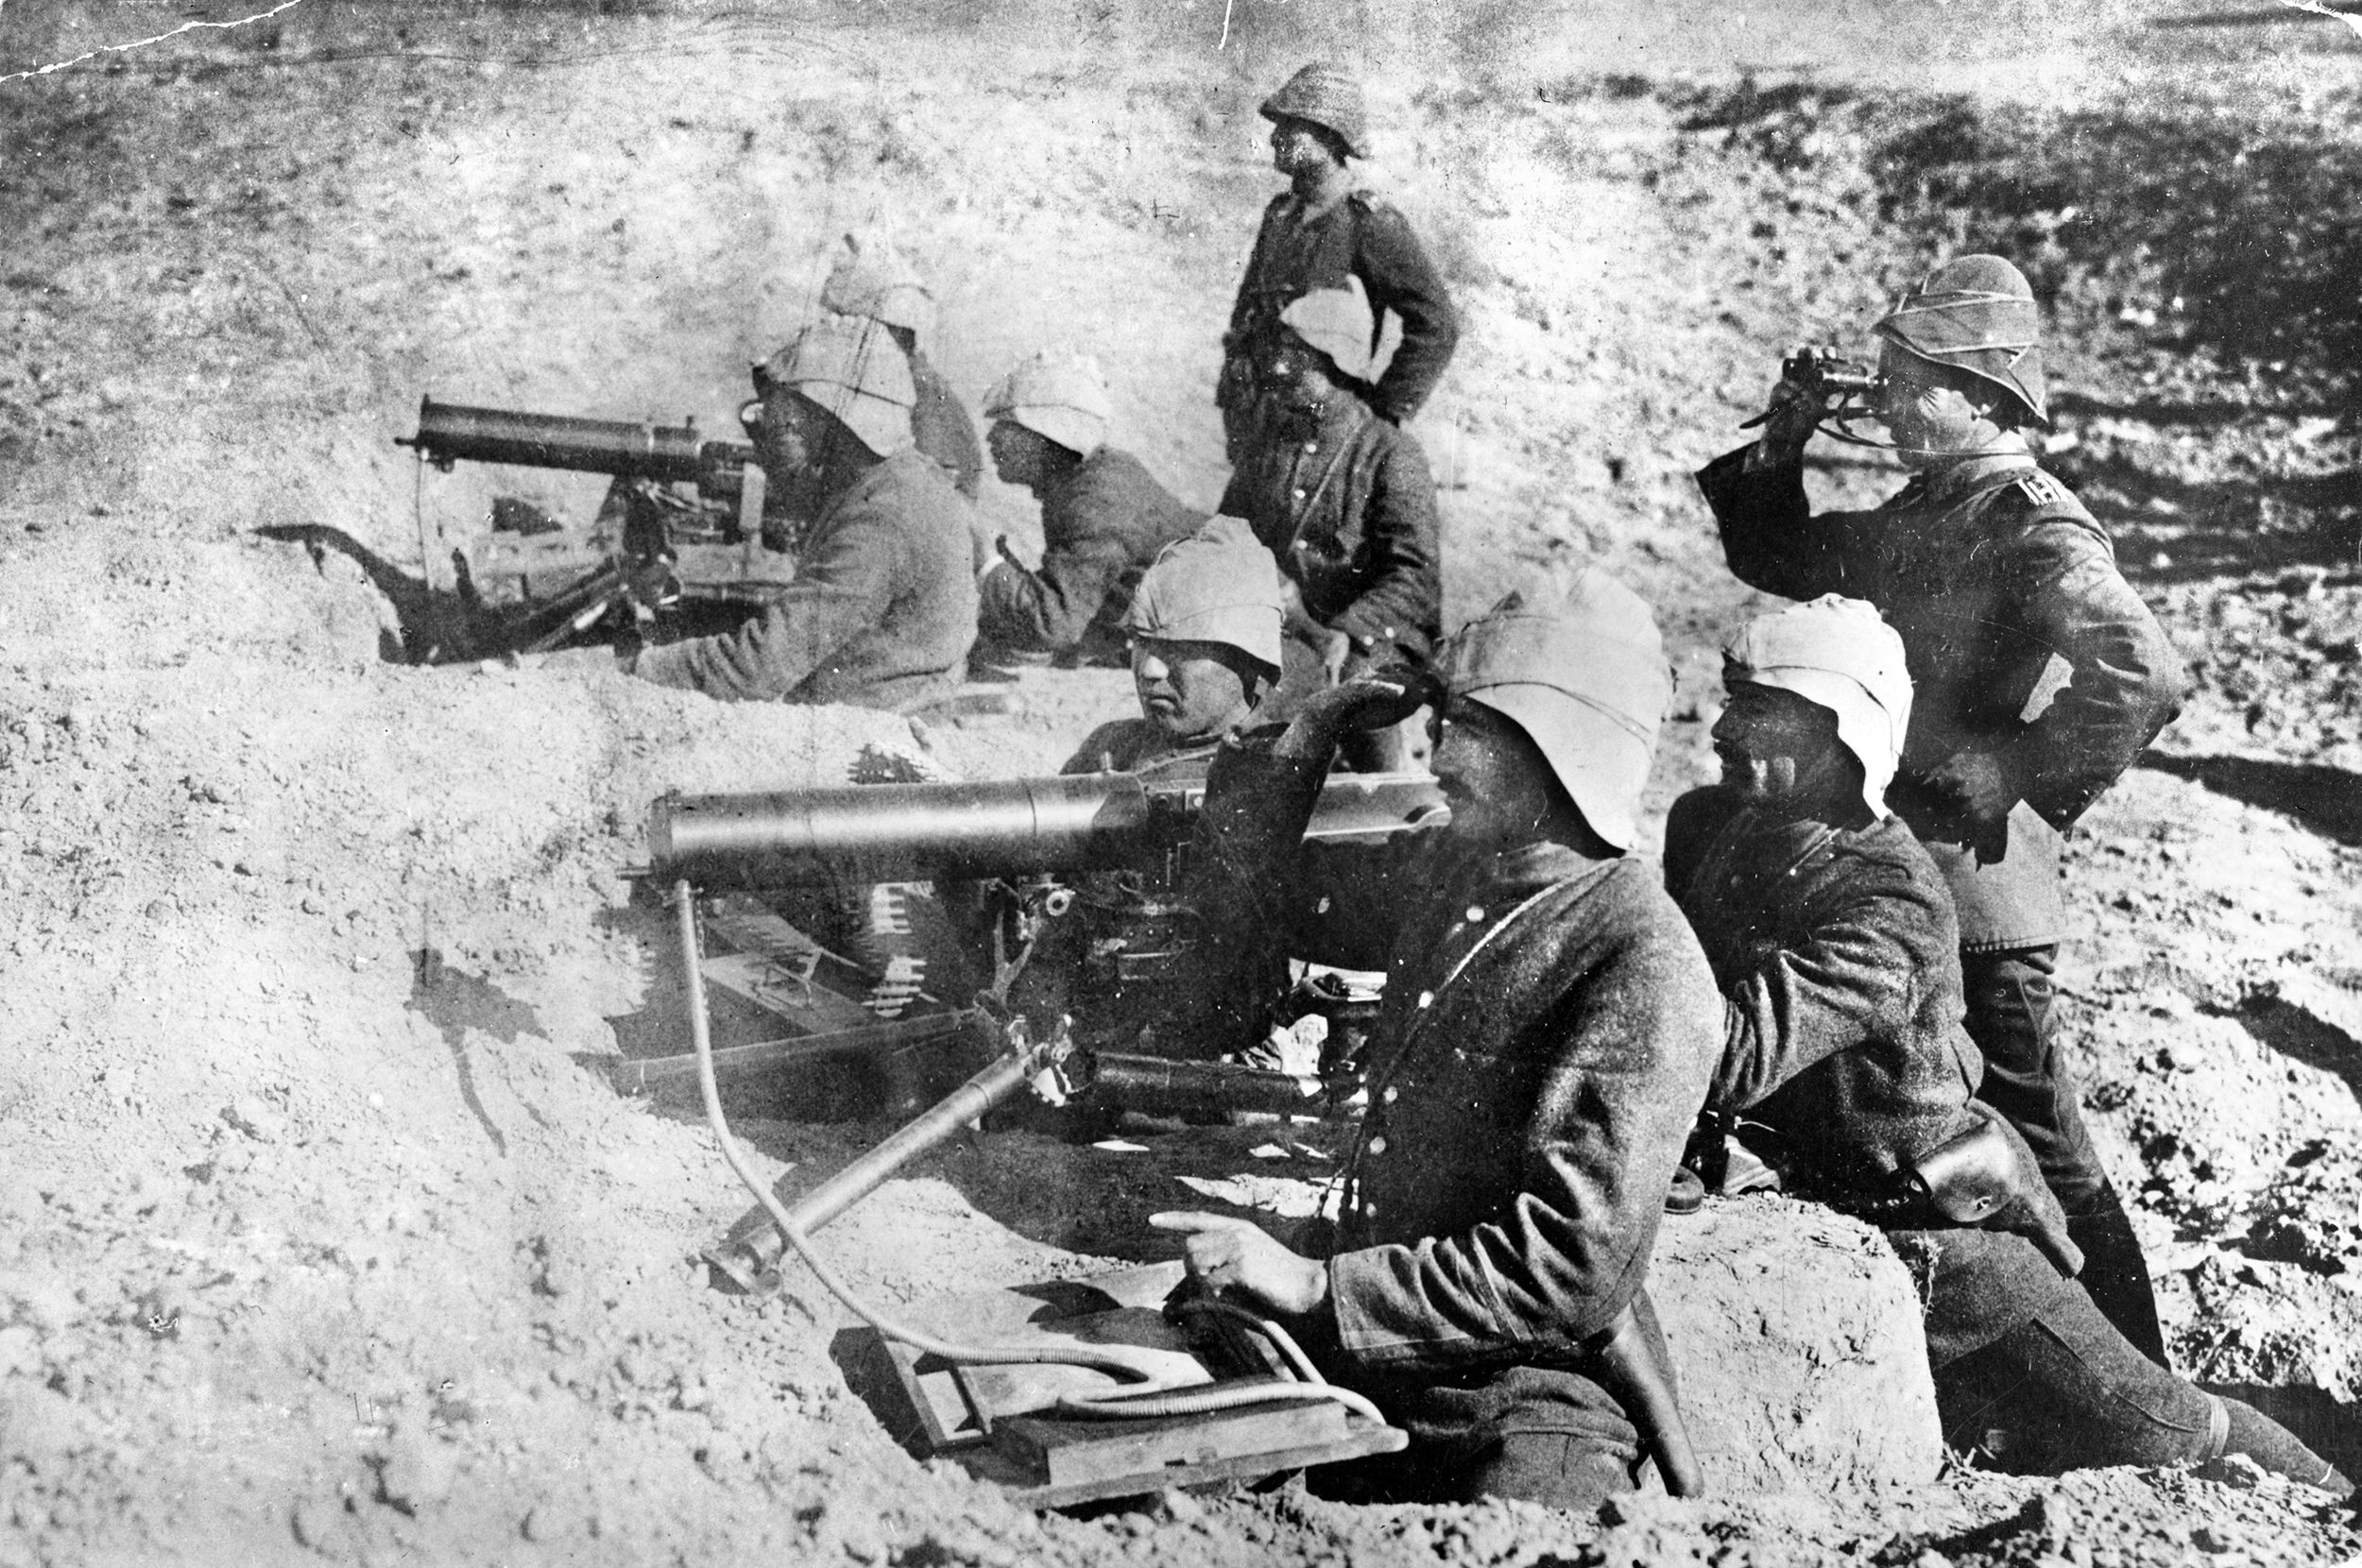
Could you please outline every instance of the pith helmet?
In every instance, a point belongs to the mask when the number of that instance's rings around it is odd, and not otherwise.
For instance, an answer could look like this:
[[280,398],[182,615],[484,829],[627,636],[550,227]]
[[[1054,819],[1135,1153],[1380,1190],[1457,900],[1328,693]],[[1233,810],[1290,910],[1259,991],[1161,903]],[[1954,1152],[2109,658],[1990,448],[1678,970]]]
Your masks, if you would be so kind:
[[913,444],[911,415],[917,400],[905,356],[875,321],[841,315],[810,325],[776,355],[754,367],[753,382],[759,394],[779,386],[795,390],[845,424],[874,453],[882,458]]
[[935,320],[934,299],[916,270],[890,239],[871,231],[858,231],[846,235],[846,249],[832,266],[822,287],[821,308],[833,313],[866,317],[912,331],[920,341],[931,335]]
[[1218,516],[1208,520],[1195,535],[1166,546],[1139,582],[1123,622],[1126,630],[1139,638],[1219,642],[1238,649],[1263,665],[1274,679],[1281,670],[1284,589],[1275,559],[1242,520]]
[[1967,372],[2005,390],[2035,420],[2047,426],[2045,385],[2039,346],[2039,313],[2027,280],[2014,264],[1995,255],[1971,254],[1940,264],[1873,328],[1874,333],[1928,361]]
[[1658,727],[1672,692],[1671,673],[1652,611],[1635,593],[1597,567],[1588,567],[1563,593],[1514,591],[1446,643],[1438,662],[1449,692],[1509,717],[1532,741],[1594,832],[1616,849],[1629,849],[1637,839],[1638,805],[1651,767]]
[[1913,690],[1900,637],[1867,602],[1831,594],[1754,618],[1724,643],[1725,684],[1743,681],[1789,691],[1835,713],[1839,738],[1863,768],[1863,802],[1876,817],[1889,814],[1883,793],[1896,771],[1909,720]]
[[1290,302],[1280,313],[1280,322],[1312,349],[1326,356],[1341,373],[1356,380],[1367,380],[1376,342],[1376,318],[1360,278],[1349,275],[1344,287],[1315,289]]
[[1078,454],[1087,457],[1103,444],[1112,413],[1107,383],[1096,360],[1087,354],[1055,355],[1044,350],[1020,363],[987,393],[983,410],[988,420],[1008,419]]
[[1361,83],[1334,63],[1317,61],[1304,66],[1258,107],[1262,117],[1276,122],[1286,117],[1304,120],[1330,131],[1342,141],[1350,156],[1369,157],[1366,103]]

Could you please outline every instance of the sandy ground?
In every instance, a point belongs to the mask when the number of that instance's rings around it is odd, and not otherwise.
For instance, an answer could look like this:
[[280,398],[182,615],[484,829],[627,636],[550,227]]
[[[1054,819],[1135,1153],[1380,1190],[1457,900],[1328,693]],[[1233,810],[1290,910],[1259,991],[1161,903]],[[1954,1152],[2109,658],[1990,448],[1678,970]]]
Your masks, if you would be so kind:
[[[926,726],[852,710],[734,709],[585,672],[419,670],[388,660],[405,615],[434,615],[497,489],[584,516],[598,482],[480,469],[421,473],[395,447],[421,396],[556,412],[724,421],[757,359],[803,318],[834,235],[867,221],[898,229],[945,299],[939,363],[970,396],[1043,342],[1089,347],[1111,367],[1126,444],[1181,493],[1210,503],[1223,478],[1210,395],[1221,316],[1271,179],[1252,104],[1306,55],[1361,55],[1389,134],[1371,179],[1414,217],[1467,309],[1466,346],[1418,432],[1444,473],[1451,613],[1471,614],[1518,577],[1601,558],[1657,604],[1683,676],[1652,804],[1706,775],[1718,631],[1746,611],[1686,475],[1736,438],[1785,343],[1848,337],[1933,253],[1970,241],[2025,256],[2054,310],[2055,468],[2093,500],[2200,676],[2191,709],[2074,836],[2068,1028],[2189,1373],[2262,1398],[2353,1465],[2362,1378],[2362,859],[2354,202],[2361,43],[2336,23],[2201,6],[1335,6],[861,8],[307,6],[0,86],[0,1562],[226,1560],[1015,1562],[2347,1562],[2362,1540],[2285,1491],[2117,1471],[2036,1483],[1963,1472],[1932,1488],[1621,1505],[1592,1520],[1520,1508],[1353,1511],[1292,1490],[1038,1519],[901,1450],[845,1384],[835,1308],[810,1287],[755,1305],[715,1294],[687,1260],[745,1201],[683,1109],[616,1098],[598,1060],[666,1026],[670,945],[625,879],[657,793],[839,781],[865,749],[963,776],[1046,770],[1126,696],[1120,675],[1029,673],[1017,714]],[[1083,1222],[1120,1176],[1055,1142],[989,1139],[894,1183],[830,1234],[855,1281],[898,1302],[1154,1254]],[[0,75],[239,9],[122,6],[0,13]],[[750,1120],[762,1158],[817,1180],[884,1128]],[[257,537],[284,523],[334,527],[408,581],[390,596],[349,557]],[[1892,471],[1839,458],[1814,480],[1830,498],[1881,494]],[[1025,498],[988,482],[987,515],[1026,538]]]

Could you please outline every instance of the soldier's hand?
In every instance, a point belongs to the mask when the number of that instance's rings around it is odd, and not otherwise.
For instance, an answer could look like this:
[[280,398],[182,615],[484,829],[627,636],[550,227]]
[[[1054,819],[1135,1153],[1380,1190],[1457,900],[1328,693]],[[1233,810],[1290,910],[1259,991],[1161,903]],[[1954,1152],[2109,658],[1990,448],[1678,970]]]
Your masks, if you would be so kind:
[[1989,751],[1962,750],[1955,753],[1920,780],[1926,793],[1957,820],[1961,829],[1961,842],[1978,850],[1980,860],[1996,860],[2006,843],[2007,820],[2021,794],[2003,759]]
[[1786,461],[1798,457],[1830,409],[1829,399],[1800,383],[1784,378],[1773,386],[1766,412],[1762,415],[1757,446],[1767,457]]
[[1186,1233],[1184,1259],[1189,1274],[1214,1290],[1237,1288],[1284,1315],[1298,1316],[1313,1311],[1328,1298],[1328,1280],[1325,1265],[1288,1250],[1253,1222],[1234,1217],[1191,1211],[1166,1211],[1150,1216],[1152,1227]]
[[1344,631],[1323,628],[1317,636],[1313,644],[1321,659],[1326,685],[1333,687],[1342,682],[1345,666],[1354,652],[1351,636]]

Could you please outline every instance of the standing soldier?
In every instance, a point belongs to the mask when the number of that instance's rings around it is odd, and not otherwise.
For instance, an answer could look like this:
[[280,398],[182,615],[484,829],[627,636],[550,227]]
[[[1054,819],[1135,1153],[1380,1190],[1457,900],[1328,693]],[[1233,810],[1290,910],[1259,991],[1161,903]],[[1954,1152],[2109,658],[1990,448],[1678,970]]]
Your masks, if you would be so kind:
[[[1344,288],[1318,290],[1288,304],[1267,338],[1265,415],[1222,498],[1219,513],[1246,519],[1278,561],[1295,594],[1289,613],[1289,656],[1277,712],[1291,711],[1312,692],[1399,658],[1425,658],[1441,632],[1440,528],[1432,479],[1417,439],[1375,416],[1358,392],[1366,388],[1369,312],[1356,281]],[[1412,749],[1397,731],[1356,737],[1348,759],[1364,771],[1405,767]]]
[[1124,645],[1123,617],[1142,572],[1166,546],[1194,534],[1206,516],[1174,498],[1130,454],[1104,443],[1111,414],[1106,380],[1088,356],[1053,357],[1044,352],[1023,362],[988,393],[986,443],[999,479],[1029,488],[1040,505],[1045,548],[1038,571],[1029,571],[1000,549],[983,562],[980,582],[980,639],[1008,650],[1046,650],[1084,659],[1121,660]]
[[976,603],[967,512],[943,470],[913,448],[910,415],[916,398],[903,358],[874,322],[841,315],[813,325],[753,373],[762,413],[754,422],[760,464],[772,482],[768,501],[803,526],[795,580],[761,615],[734,632],[647,648],[631,666],[642,678],[728,700],[778,700],[896,707],[956,687],[975,631]]
[[1360,280],[1376,317],[1363,356],[1375,351],[1384,313],[1400,320],[1401,338],[1386,373],[1364,392],[1378,416],[1399,426],[1427,401],[1450,360],[1458,336],[1457,318],[1443,283],[1402,214],[1352,185],[1347,160],[1368,155],[1367,113],[1361,83],[1335,65],[1318,62],[1305,66],[1259,107],[1271,122],[1274,166],[1290,179],[1290,190],[1273,198],[1266,209],[1224,337],[1225,358],[1216,395],[1234,462],[1250,435],[1280,314],[1291,302],[1316,289],[1342,288],[1349,278]]
[[845,250],[824,281],[820,302],[824,310],[881,323],[905,356],[916,400],[910,418],[917,450],[948,470],[958,492],[973,502],[981,484],[982,456],[975,430],[965,406],[926,356],[922,340],[933,334],[935,319],[934,298],[898,247],[880,234],[847,234]]
[[2035,302],[2021,273],[2000,257],[1971,254],[1939,266],[1874,329],[1881,341],[1875,411],[1913,480],[1878,509],[1813,515],[1802,480],[1802,452],[1829,407],[1821,390],[1783,379],[1760,439],[1700,471],[1734,573],[1753,587],[1798,600],[1833,592],[1871,601],[1901,635],[1917,696],[1891,801],[1942,868],[1959,912],[1969,1032],[1988,1064],[1981,1096],[2024,1133],[2064,1210],[2092,1299],[2131,1342],[2162,1365],[2165,1360],[2149,1277],[2128,1217],[2096,1153],[2053,1029],[2053,975],[2065,918],[2060,888],[2060,836],[2121,774],[2177,710],[2184,683],[2180,664],[2155,619],[2118,572],[2108,536],[2079,501],[2033,462],[2021,431],[2046,422]]

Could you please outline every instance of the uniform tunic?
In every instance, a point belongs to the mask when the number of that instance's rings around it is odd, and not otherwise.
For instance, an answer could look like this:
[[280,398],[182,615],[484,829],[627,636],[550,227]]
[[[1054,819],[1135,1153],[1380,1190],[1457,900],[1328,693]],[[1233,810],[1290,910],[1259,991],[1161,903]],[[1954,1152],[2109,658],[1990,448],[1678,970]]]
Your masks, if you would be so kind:
[[982,447],[970,416],[954,390],[916,346],[906,355],[916,399],[912,415],[912,429],[916,449],[947,471],[956,491],[973,502],[979,491],[983,462]]
[[[2187,684],[2181,663],[2152,615],[2117,571],[2108,536],[2079,501],[2022,453],[1967,459],[1916,479],[1875,510],[1811,514],[1798,464],[1747,470],[1747,448],[1719,458],[1697,476],[1718,520],[1730,569],[1748,585],[1799,601],[1833,591],[1874,603],[1900,634],[1916,693],[1900,772],[1888,801],[1930,848],[1955,896],[1964,946],[1973,951],[2035,947],[2061,941],[2060,836],[2123,772],[2177,711]],[[2010,814],[2005,853],[1983,856],[1915,781],[1962,749],[1997,756],[2023,797]]]
[[1234,306],[1227,333],[1221,403],[1226,409],[1243,408],[1252,399],[1275,348],[1280,314],[1292,301],[1315,290],[1345,287],[1347,278],[1360,278],[1372,311],[1375,335],[1389,312],[1402,324],[1399,345],[1370,398],[1378,415],[1396,425],[1408,419],[1427,401],[1449,363],[1458,339],[1459,321],[1443,282],[1402,214],[1366,193],[1356,191],[1318,215],[1307,217],[1303,200],[1287,191],[1268,203]]
[[1217,510],[1245,520],[1298,588],[1309,615],[1322,625],[1347,633],[1361,659],[1380,664],[1395,654],[1425,657],[1441,635],[1440,525],[1432,479],[1416,439],[1374,417],[1354,399],[1335,400],[1314,438],[1284,441],[1274,433],[1259,440],[1235,471]]
[[941,469],[911,448],[869,468],[830,500],[803,540],[794,583],[759,616],[732,633],[649,648],[639,656],[634,672],[659,684],[688,688],[723,700],[782,700],[889,707],[951,689],[961,678],[975,632],[976,600],[966,509]]
[[[1385,999],[1365,1052],[1371,1105],[1346,1170],[1347,1197],[1317,1338],[1332,1345],[1345,1376],[1395,1389],[1474,1371],[1576,1361],[1583,1340],[1608,1326],[1641,1288],[1669,1184],[1717,1058],[1720,1031],[1712,978],[1688,929],[1652,875],[1634,860],[1594,862],[1548,842],[1493,856],[1455,850],[1437,834],[1399,838],[1365,887],[1365,940],[1385,956]],[[1212,766],[1201,835],[1224,915],[1275,912],[1322,775],[1313,765],[1273,758],[1262,736],[1224,747]]]
[[1008,648],[1063,650],[1096,633],[1099,640],[1120,645],[1124,636],[1121,623],[1141,574],[1167,544],[1194,534],[1207,516],[1169,493],[1135,457],[1104,445],[1051,486],[1041,497],[1044,553],[1037,572],[1003,561],[981,584],[980,636]]
[[1928,1212],[1899,1225],[1874,1209],[1900,1171],[1988,1118],[1970,1107],[1984,1064],[1964,1030],[1958,929],[1941,875],[1908,828],[1893,816],[1856,830],[1776,819],[1745,809],[1732,791],[1695,790],[1675,803],[1667,828],[1666,882],[1699,934],[1724,1000],[1724,1036],[1709,1104],[1771,1129],[1767,1154],[1795,1191],[1883,1222],[1907,1255],[1933,1261],[1914,1277],[1925,1290],[1930,1362],[1938,1368],[2007,1334],[2053,1304],[2069,1283],[2032,1238],[2080,1268],[2061,1213],[2027,1148],[2013,1137],[2023,1197],[1980,1228],[1927,1227]]

